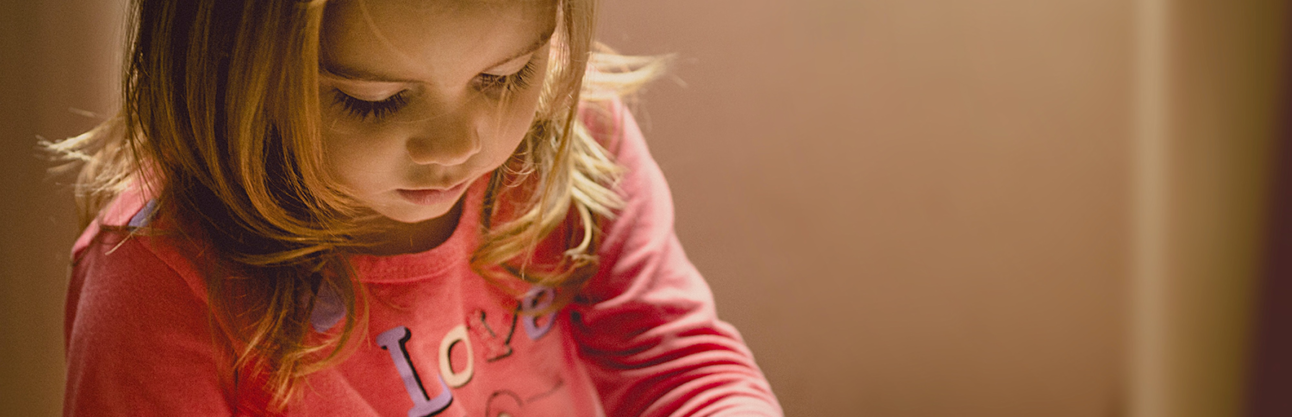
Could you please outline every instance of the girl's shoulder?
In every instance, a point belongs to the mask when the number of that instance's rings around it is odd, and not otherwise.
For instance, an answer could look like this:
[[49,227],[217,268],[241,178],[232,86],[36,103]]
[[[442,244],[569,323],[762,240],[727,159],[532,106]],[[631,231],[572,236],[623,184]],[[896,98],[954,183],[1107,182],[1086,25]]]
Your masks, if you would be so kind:
[[630,108],[623,100],[617,98],[612,100],[581,102],[579,108],[579,119],[581,125],[588,130],[589,135],[598,142],[623,169],[622,175],[615,187],[616,191],[631,206],[635,200],[650,199],[652,195],[659,197],[670,198],[664,178],[647,145],[647,141]]
[[81,234],[72,249],[72,285],[84,285],[86,281],[99,281],[110,278],[114,282],[96,282],[95,285],[137,285],[152,286],[183,283],[202,303],[206,301],[204,282],[194,264],[208,251],[200,240],[192,238],[193,234],[176,225],[174,221],[160,213],[157,201],[140,188],[134,187],[124,191],[101,211],[99,215]]
[[625,150],[623,146],[625,141],[643,142],[644,139],[628,107],[621,99],[616,99],[610,100],[581,101],[578,108],[578,116],[580,124],[588,130],[589,135],[608,151],[617,157],[621,151]]
[[663,173],[652,156],[644,136],[628,106],[618,99],[590,106],[586,103],[580,107],[581,122],[624,170],[613,188],[624,204],[598,228],[603,235],[597,251],[600,262],[599,270],[583,289],[583,296],[588,300],[605,300],[626,289],[634,266],[623,262],[655,257],[670,249],[662,245],[672,241],[674,216],[672,195]]
[[627,205],[621,212],[635,214],[642,209],[641,205],[667,204],[671,216],[671,196],[664,178],[648,147],[647,142],[630,108],[620,98],[606,101],[581,102],[579,108],[580,124],[588,130],[589,135],[597,141],[624,170],[614,188]]
[[205,288],[191,259],[201,259],[194,246],[162,226],[165,221],[157,215],[157,205],[137,191],[126,191],[106,207],[76,243],[65,308],[64,336],[68,378],[65,405],[70,414],[134,415],[143,410],[186,410],[194,415],[229,415],[220,375],[212,365],[223,357],[213,341]]

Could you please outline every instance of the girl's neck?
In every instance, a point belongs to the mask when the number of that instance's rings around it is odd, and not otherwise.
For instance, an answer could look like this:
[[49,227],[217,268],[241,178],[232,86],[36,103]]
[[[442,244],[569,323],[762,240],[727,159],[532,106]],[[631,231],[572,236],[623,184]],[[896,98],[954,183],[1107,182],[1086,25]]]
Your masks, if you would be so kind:
[[387,219],[381,219],[383,232],[362,238],[372,244],[359,250],[360,253],[381,256],[388,256],[411,253],[420,253],[437,247],[449,239],[455,231],[460,220],[465,199],[460,199],[449,212],[440,217],[414,224],[400,223]]

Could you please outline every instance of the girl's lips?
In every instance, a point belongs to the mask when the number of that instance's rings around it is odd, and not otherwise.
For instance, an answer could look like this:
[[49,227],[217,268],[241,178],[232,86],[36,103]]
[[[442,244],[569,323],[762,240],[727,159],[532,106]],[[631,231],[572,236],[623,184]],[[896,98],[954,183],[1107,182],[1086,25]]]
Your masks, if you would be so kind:
[[462,190],[466,187],[469,181],[465,181],[449,189],[420,189],[416,190],[408,189],[400,189],[396,191],[406,200],[415,204],[428,206],[445,205],[453,203]]

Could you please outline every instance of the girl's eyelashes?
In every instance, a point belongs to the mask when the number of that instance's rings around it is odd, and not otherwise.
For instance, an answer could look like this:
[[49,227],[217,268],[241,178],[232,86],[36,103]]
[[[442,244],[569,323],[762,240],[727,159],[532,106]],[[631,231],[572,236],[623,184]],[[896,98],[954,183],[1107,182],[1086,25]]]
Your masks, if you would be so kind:
[[333,103],[342,107],[346,112],[362,121],[371,117],[375,120],[379,121],[399,110],[407,104],[406,90],[379,101],[369,101],[356,98],[336,88]]
[[526,89],[530,86],[537,71],[537,60],[531,60],[517,72],[507,75],[481,74],[477,77],[476,88],[480,91],[493,96],[498,96],[505,92],[513,92]]
[[[401,91],[385,99],[376,101],[370,101],[357,98],[346,93],[339,89],[333,89],[333,104],[339,106],[352,116],[362,121],[367,121],[370,117],[375,121],[380,121],[402,109],[408,102],[407,90]],[[492,97],[500,97],[504,92],[509,93],[526,89],[530,87],[537,72],[539,62],[532,60],[515,73],[505,75],[487,74],[479,74],[474,83],[476,89]]]

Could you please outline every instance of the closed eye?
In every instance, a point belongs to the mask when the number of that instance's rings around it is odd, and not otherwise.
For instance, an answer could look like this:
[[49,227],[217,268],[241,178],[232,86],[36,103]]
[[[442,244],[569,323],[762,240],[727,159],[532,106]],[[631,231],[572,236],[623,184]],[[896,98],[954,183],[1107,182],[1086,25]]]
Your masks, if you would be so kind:
[[509,93],[529,88],[532,84],[533,78],[537,75],[538,59],[533,59],[515,73],[505,75],[487,74],[488,73],[477,75],[476,89],[493,97],[501,96],[504,92]]
[[362,121],[366,121],[370,117],[376,121],[380,121],[403,108],[407,103],[406,91],[402,91],[385,99],[378,101],[371,101],[359,99],[336,89],[333,95],[333,103],[343,108],[346,112]]

